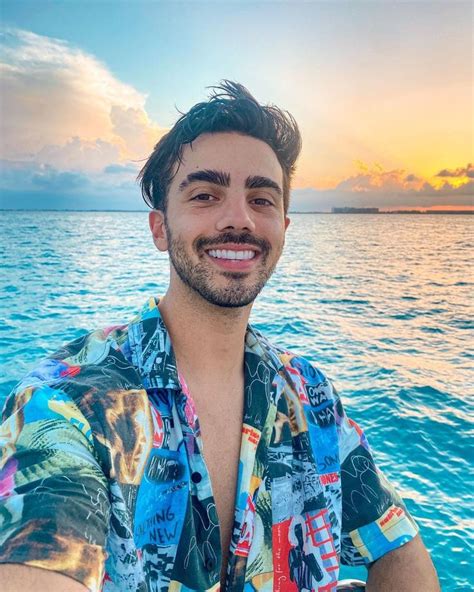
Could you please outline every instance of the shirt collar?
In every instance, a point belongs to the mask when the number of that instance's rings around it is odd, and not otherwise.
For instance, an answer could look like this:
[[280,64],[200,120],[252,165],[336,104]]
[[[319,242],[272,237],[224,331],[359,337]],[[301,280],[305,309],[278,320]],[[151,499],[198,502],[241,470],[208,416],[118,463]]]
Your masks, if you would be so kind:
[[[161,315],[158,307],[159,299],[150,297],[137,316],[130,322],[128,327],[129,345],[133,363],[137,368],[141,376],[145,388],[169,388],[177,390],[181,388],[176,365],[176,361],[172,346],[171,339]],[[278,351],[260,332],[248,325],[246,333],[245,354],[247,359],[253,357],[246,354],[254,354],[269,367],[273,376],[282,370],[283,364]]]

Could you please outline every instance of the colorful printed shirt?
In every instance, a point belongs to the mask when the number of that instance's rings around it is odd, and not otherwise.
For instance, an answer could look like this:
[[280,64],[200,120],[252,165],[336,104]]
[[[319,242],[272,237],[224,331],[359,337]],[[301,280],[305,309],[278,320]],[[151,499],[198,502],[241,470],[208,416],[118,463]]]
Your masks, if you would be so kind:
[[[2,454],[0,478],[0,562],[21,563],[59,572],[80,581],[92,591],[218,591],[222,553],[219,527],[208,470],[203,461],[200,429],[191,398],[181,386],[169,336],[153,297],[131,324],[92,332],[72,342],[44,361],[20,383],[5,404],[0,438]],[[246,335],[244,412],[233,529],[225,588],[229,591],[328,592],[336,589],[340,562],[351,565],[368,564],[414,537],[418,529],[397,494],[376,467],[363,431],[345,415],[340,399],[328,378],[303,358],[270,344],[259,332],[249,327]]]

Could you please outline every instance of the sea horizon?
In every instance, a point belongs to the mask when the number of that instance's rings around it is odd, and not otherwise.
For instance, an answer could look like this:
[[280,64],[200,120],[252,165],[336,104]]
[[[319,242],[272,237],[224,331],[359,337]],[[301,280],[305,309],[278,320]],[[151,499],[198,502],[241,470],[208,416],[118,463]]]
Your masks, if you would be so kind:
[[[426,210],[422,211],[414,210],[403,210],[371,212],[342,212],[320,211],[295,211],[289,210],[288,214],[320,214],[343,215],[361,215],[365,216],[372,215],[388,214],[393,215],[397,214],[402,215],[420,214],[425,215],[431,214],[442,215],[470,215],[474,214],[474,209],[469,210]],[[31,211],[38,212],[42,211],[47,212],[125,212],[138,213],[149,212],[151,209],[82,209],[54,208],[0,208],[0,212],[27,212]]]

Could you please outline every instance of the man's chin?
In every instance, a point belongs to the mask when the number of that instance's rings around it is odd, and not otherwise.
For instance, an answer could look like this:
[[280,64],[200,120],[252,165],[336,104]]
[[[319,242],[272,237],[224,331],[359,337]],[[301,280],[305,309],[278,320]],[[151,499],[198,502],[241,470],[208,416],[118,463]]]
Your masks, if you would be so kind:
[[213,288],[201,286],[191,286],[200,296],[202,298],[210,304],[221,308],[232,309],[243,308],[252,305],[263,287],[264,286],[254,286],[250,289],[243,286],[231,290],[222,288]]
[[251,305],[254,301],[257,295],[253,296],[243,297],[241,295],[237,298],[220,295],[204,293],[200,293],[200,296],[209,303],[220,308],[232,309],[243,308]]
[[252,304],[265,285],[267,278],[252,278],[249,272],[226,271],[218,273],[209,273],[208,267],[193,265],[186,257],[177,258],[175,253],[180,251],[175,250],[171,259],[174,270],[181,281],[189,289],[208,303],[217,307],[228,309],[244,308]]
[[236,303],[234,302],[212,302],[210,303],[220,308],[231,309],[245,308],[253,303],[255,299],[252,300],[248,302],[245,302]]

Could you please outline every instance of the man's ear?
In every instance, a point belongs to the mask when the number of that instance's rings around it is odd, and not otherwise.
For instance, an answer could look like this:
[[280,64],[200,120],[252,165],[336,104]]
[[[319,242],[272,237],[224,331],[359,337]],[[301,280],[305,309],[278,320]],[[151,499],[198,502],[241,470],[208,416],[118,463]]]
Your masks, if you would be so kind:
[[285,231],[286,231],[289,225],[291,220],[290,219],[289,217],[285,215]]
[[164,212],[160,210],[152,210],[149,214],[149,226],[153,236],[153,240],[155,245],[159,250],[164,252],[168,250],[168,242],[165,224],[165,219]]

